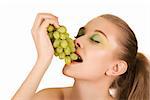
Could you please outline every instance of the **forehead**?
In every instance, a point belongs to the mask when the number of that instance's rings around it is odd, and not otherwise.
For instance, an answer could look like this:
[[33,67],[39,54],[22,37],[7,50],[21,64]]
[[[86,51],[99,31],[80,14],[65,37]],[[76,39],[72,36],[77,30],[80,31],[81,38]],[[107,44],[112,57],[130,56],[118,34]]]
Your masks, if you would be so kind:
[[86,31],[88,33],[90,33],[94,31],[95,30],[100,30],[104,32],[108,39],[108,40],[111,44],[112,45],[115,47],[118,45],[117,41],[120,36],[121,32],[121,30],[120,32],[118,27],[119,26],[117,26],[108,20],[101,17],[97,17],[95,18],[90,21],[85,25]]
[[106,34],[106,35],[110,35],[111,34],[115,35],[115,33],[118,33],[118,27],[114,24],[106,19],[105,19],[101,17],[97,17],[93,19],[86,24],[85,27],[87,30],[85,31],[89,31],[97,29],[104,31]]

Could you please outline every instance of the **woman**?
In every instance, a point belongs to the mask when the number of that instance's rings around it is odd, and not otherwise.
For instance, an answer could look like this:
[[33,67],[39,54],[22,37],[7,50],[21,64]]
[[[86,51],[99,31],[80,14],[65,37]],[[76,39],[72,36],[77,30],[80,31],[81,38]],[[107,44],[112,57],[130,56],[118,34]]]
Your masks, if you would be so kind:
[[[36,47],[38,55],[36,62],[28,76],[11,100],[148,100],[149,96],[149,69],[150,67],[149,62],[143,54],[137,52],[138,47],[136,38],[133,32],[130,28],[124,21],[117,17],[113,15],[107,14],[99,16],[95,18],[90,21],[83,27],[79,31],[82,29],[82,34],[78,34],[75,41],[75,44],[77,48],[77,54],[81,55],[82,61],[78,62],[74,62],[69,65],[65,65],[63,69],[63,74],[70,77],[74,78],[75,81],[73,87],[55,88],[50,88],[44,89],[36,93],[36,90],[45,72],[48,68],[52,60],[53,54],[54,54],[54,50],[47,34],[47,28],[49,24],[53,24],[55,27],[59,27],[59,23],[57,17],[51,14],[45,13],[39,13],[36,18],[34,24],[32,28],[32,34]],[[112,96],[109,91],[110,88],[115,88],[116,92],[115,96]],[[91,39],[92,35],[97,35],[97,41]]]

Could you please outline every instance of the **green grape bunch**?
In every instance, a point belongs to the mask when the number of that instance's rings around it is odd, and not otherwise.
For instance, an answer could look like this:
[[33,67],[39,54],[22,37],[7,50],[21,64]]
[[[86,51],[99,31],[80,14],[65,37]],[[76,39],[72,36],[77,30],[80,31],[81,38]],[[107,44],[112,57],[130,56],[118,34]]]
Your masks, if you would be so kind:
[[71,62],[72,61],[77,60],[79,56],[75,53],[76,49],[75,48],[74,40],[70,38],[68,32],[67,34],[67,30],[65,26],[60,26],[57,28],[56,29],[53,25],[49,25],[47,29],[48,35],[52,43],[54,50],[54,55],[58,57],[60,58],[58,59],[63,59],[65,60],[65,64],[70,64]]

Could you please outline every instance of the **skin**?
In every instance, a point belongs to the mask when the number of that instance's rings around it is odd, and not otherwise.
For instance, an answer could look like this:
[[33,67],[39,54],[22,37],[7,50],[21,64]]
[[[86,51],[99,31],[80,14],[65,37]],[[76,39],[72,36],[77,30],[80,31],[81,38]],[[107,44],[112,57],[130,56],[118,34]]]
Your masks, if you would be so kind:
[[[12,98],[12,100],[114,100],[116,99],[112,97],[109,92],[109,88],[111,84],[114,80],[116,78],[127,70],[127,66],[126,62],[121,60],[117,58],[118,56],[118,50],[121,49],[118,43],[118,40],[121,36],[117,26],[105,19],[101,17],[97,17],[90,21],[84,26],[85,28],[85,35],[82,36],[76,39],[75,42],[76,46],[78,46],[77,51],[80,55],[82,57],[83,61],[82,63],[72,63],[69,65],[65,65],[63,69],[63,74],[69,77],[73,77],[75,81],[73,87],[56,88],[52,88],[44,89],[36,93],[36,90],[45,72],[48,68],[48,67],[51,62],[54,52],[52,45],[47,35],[47,31],[46,30],[48,25],[52,23],[55,27],[59,27],[58,19],[57,17],[51,14],[43,13],[39,13],[36,18],[33,26],[32,31],[33,39],[34,39],[37,50],[38,57],[36,62],[28,76],[16,93]],[[100,32],[98,32],[101,41],[98,43],[95,42],[90,40],[90,38],[94,33],[95,35],[95,30],[100,30],[105,33],[105,35]]]

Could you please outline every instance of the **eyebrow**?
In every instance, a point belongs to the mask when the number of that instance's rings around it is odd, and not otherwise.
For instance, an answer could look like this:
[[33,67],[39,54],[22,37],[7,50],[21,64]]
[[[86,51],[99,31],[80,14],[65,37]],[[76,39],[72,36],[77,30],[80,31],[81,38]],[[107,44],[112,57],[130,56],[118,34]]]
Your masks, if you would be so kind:
[[102,34],[108,39],[106,35],[103,31],[99,30],[96,29],[95,32],[98,32]]
[[[106,35],[103,31],[97,29],[93,32],[98,32],[102,34],[108,39]],[[85,30],[87,28],[84,27],[80,27],[83,28]]]

